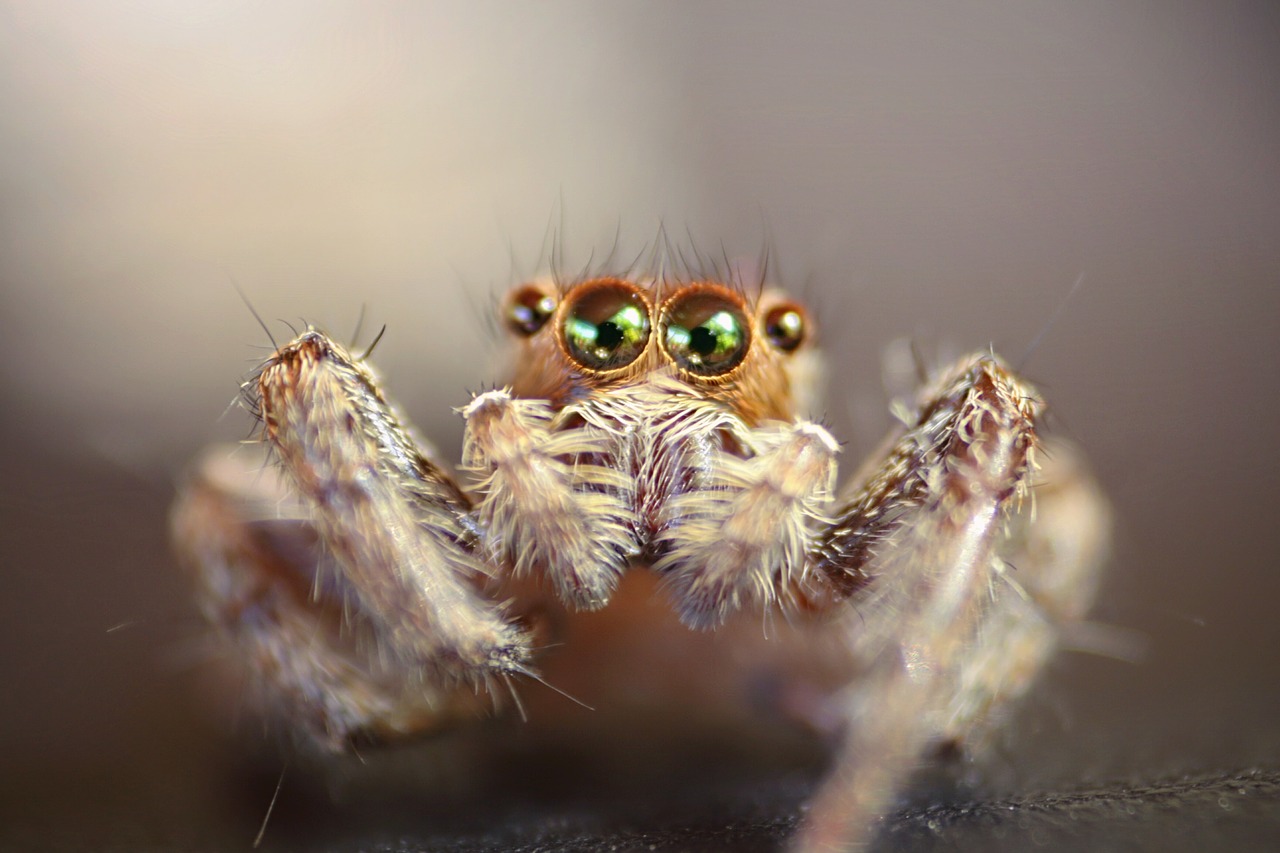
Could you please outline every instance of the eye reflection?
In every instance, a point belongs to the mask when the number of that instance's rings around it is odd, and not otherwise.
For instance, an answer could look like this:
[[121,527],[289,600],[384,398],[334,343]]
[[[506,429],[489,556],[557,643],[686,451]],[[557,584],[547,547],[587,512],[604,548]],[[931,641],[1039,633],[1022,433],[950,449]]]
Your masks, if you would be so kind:
[[697,289],[675,296],[664,309],[663,343],[665,351],[682,370],[701,376],[717,376],[727,373],[740,364],[749,349],[750,335],[748,322],[737,304],[719,291]]
[[564,344],[570,356],[582,366],[591,370],[605,371],[618,369],[632,363],[644,350],[649,337],[650,327],[647,305],[634,287],[618,281],[604,281],[583,286],[574,294],[562,328]]

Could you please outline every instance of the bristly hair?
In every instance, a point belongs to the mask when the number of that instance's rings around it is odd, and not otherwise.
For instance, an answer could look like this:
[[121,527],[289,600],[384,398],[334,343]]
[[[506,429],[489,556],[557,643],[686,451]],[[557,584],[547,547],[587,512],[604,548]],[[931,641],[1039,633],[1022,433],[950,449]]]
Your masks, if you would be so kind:
[[[544,270],[559,291],[564,292],[576,284],[596,278],[613,277],[628,280],[650,279],[663,286],[699,282],[717,282],[738,291],[750,302],[757,302],[768,285],[781,283],[770,281],[774,265],[774,250],[771,237],[766,236],[753,260],[736,259],[722,240],[716,253],[705,250],[688,227],[682,241],[672,240],[665,222],[659,222],[656,233],[628,259],[623,255],[622,223],[620,218],[607,252],[599,253],[593,249],[584,262],[576,266],[568,259],[562,221],[558,229],[549,221],[539,259],[533,269]],[[525,281],[535,277],[525,265],[517,263],[513,255],[511,267],[513,280]],[[494,292],[491,301],[495,307],[501,302],[502,295]]]

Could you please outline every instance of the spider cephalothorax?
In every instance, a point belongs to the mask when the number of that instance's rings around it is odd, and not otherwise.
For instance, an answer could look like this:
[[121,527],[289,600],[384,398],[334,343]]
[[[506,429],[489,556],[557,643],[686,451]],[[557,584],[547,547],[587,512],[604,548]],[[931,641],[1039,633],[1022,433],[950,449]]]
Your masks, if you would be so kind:
[[514,292],[505,309],[518,338],[517,371],[510,389],[481,394],[463,411],[469,425],[463,466],[480,474],[478,518],[489,532],[490,560],[522,572],[538,568],[568,602],[585,609],[604,606],[622,574],[636,564],[651,567],[669,582],[682,615],[692,625],[710,628],[748,599],[765,605],[800,581],[805,561],[803,547],[831,495],[836,444],[824,428],[796,421],[796,395],[807,397],[812,348],[806,346],[803,310],[773,294],[752,301],[738,288],[706,282],[665,287],[610,278],[587,281],[569,288],[529,285]]
[[[930,741],[979,742],[1006,701],[1023,692],[1053,650],[1062,627],[1079,620],[1090,602],[1106,539],[1106,507],[1069,447],[1043,455],[1037,395],[992,355],[975,355],[938,372],[899,412],[901,421],[874,459],[837,489],[837,442],[823,426],[806,419],[818,370],[813,323],[802,307],[776,292],[722,282],[600,277],[574,283],[536,282],[515,288],[501,308],[516,353],[507,386],[477,395],[460,410],[467,423],[459,477],[400,418],[368,366],[314,328],[279,349],[243,387],[283,476],[264,475],[258,462],[220,452],[205,462],[174,508],[175,541],[199,583],[203,609],[235,651],[260,701],[324,746],[340,751],[357,735],[389,740],[483,712],[475,687],[547,671],[574,672],[572,634],[561,655],[538,653],[533,599],[548,587],[567,612],[610,611],[628,576],[653,575],[685,628],[742,631],[737,615],[777,612],[812,623],[808,638],[775,655],[758,629],[748,667],[770,662],[792,680],[808,679],[815,668],[776,661],[822,658],[822,669],[858,690],[832,690],[831,706],[846,725],[833,779],[821,792],[798,844],[824,850],[865,838]],[[1054,469],[1040,486],[1039,467]]]

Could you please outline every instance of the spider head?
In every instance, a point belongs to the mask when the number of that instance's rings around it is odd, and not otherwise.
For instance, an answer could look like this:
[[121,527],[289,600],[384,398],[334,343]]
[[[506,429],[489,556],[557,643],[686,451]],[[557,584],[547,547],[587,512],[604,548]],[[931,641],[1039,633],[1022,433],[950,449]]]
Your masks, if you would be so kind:
[[512,383],[516,396],[549,400],[558,408],[586,397],[667,377],[675,378],[698,395],[721,402],[749,424],[771,419],[792,420],[813,397],[815,351],[812,323],[804,309],[777,292],[767,291],[754,298],[735,285],[706,281],[677,283],[602,277],[561,287],[551,282],[526,283],[510,292],[503,305],[504,324],[519,343]]

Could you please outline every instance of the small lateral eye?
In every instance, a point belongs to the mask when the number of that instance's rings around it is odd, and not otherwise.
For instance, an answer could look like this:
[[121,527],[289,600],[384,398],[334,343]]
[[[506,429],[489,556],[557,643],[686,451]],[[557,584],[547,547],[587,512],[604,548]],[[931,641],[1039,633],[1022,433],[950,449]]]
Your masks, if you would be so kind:
[[776,348],[785,352],[792,352],[802,344],[806,335],[806,321],[803,311],[796,305],[788,303],[776,306],[767,312],[763,321],[764,334]]
[[740,306],[718,289],[691,288],[673,297],[666,305],[663,312],[663,347],[680,369],[697,376],[719,376],[730,372],[742,362],[750,348],[750,326]]
[[554,297],[535,285],[525,285],[512,292],[507,298],[504,314],[504,319],[509,329],[522,336],[531,336],[541,329],[556,310],[556,301]]
[[609,371],[622,368],[632,363],[646,348],[650,332],[649,307],[636,288],[624,282],[613,280],[604,280],[583,285],[574,290],[564,315],[562,333],[565,350],[582,367],[595,371]]

